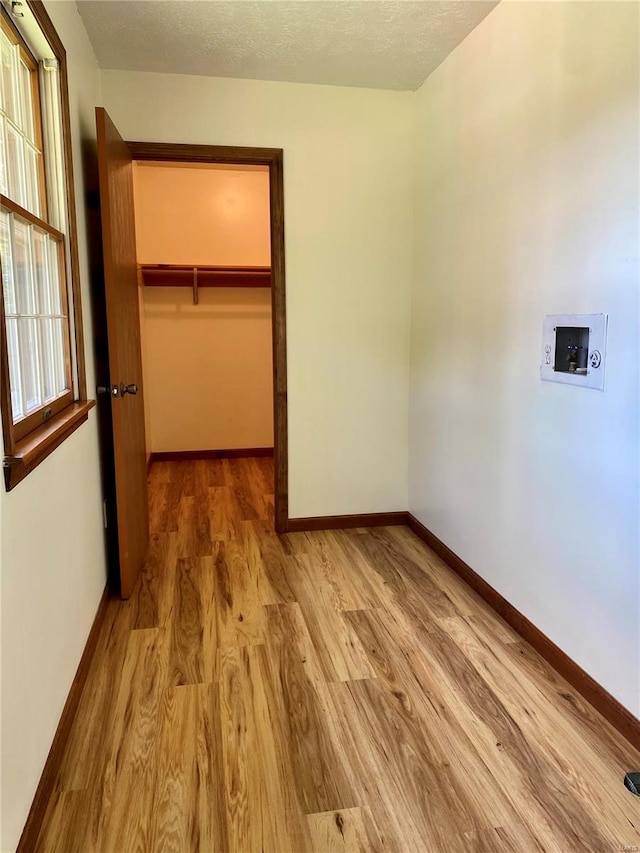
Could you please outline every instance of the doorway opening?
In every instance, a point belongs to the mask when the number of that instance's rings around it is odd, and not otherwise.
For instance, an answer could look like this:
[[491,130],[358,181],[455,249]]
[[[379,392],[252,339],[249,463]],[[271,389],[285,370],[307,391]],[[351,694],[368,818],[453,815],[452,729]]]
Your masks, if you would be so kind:
[[[96,359],[101,418],[105,491],[105,524],[110,558],[110,575],[124,598],[130,597],[147,556],[149,537],[148,457],[157,442],[173,441],[177,452],[216,456],[247,451],[273,453],[271,488],[261,490],[273,506],[266,520],[277,534],[288,528],[287,397],[283,182],[282,150],[133,142],[126,142],[104,109],[96,108],[100,211],[104,281],[99,327],[103,329]],[[146,173],[166,173],[177,166],[180,172],[230,178],[251,177],[264,182],[264,213],[270,227],[262,263],[207,254],[220,222],[202,228],[187,203],[149,255],[138,258],[134,201],[134,171],[146,165]],[[250,346],[237,346],[228,321],[253,315],[254,325],[261,322],[262,377],[268,365],[265,353],[265,316],[271,333],[271,378],[272,416],[269,427],[263,388],[260,406],[244,403],[245,431],[241,436],[238,417],[233,425],[230,410],[240,410],[229,365],[253,381],[251,366],[245,364]],[[173,329],[173,359],[167,360],[165,350],[170,350],[163,326],[151,329],[156,355],[160,353],[160,364],[147,367],[158,374],[150,383],[149,424],[145,415],[141,336],[150,333],[139,321],[148,319],[147,304],[141,292],[156,293],[154,322],[166,319],[167,303],[161,292],[178,291],[171,310],[174,318],[182,313],[183,330]],[[163,255],[164,243],[193,237],[200,227],[204,254],[197,255],[192,246],[183,254]],[[233,194],[221,195],[228,220],[240,211]],[[204,343],[198,351],[196,327],[192,326],[193,336],[183,333],[190,316],[197,319]],[[220,364],[225,336],[236,361]],[[179,359],[194,348],[201,355],[186,366]],[[216,323],[202,334],[206,311]],[[166,192],[157,206],[168,212]],[[218,364],[205,363],[217,351]],[[257,423],[247,423],[247,418],[262,421],[262,434]],[[180,380],[193,391],[185,396]],[[265,310],[270,298],[270,321]],[[264,485],[265,458],[260,479]],[[226,299],[212,298],[226,291]],[[157,452],[173,452],[164,445]],[[254,427],[254,439],[246,438]],[[237,439],[229,437],[235,427]]]
[[[139,294],[143,364],[147,461],[177,458],[260,458],[273,456],[273,524],[276,532],[286,532],[288,516],[287,483],[287,426],[282,151],[277,149],[254,149],[128,142],[133,164]],[[269,470],[268,463],[260,463],[262,473]]]
[[[269,166],[260,164],[204,163],[143,160],[133,162],[133,176],[147,462],[156,478],[172,470],[174,477],[195,470],[237,497],[237,517],[275,522],[274,486],[273,337],[271,286],[271,234]],[[159,473],[156,463],[169,463],[167,472]]]

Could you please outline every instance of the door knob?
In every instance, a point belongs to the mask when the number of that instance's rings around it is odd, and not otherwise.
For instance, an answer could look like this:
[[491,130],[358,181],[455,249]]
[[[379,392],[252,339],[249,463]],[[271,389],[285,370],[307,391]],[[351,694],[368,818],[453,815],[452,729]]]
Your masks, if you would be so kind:
[[127,394],[136,395],[138,392],[138,387],[136,383],[132,383],[127,385],[121,384],[120,387],[120,396],[123,396]]

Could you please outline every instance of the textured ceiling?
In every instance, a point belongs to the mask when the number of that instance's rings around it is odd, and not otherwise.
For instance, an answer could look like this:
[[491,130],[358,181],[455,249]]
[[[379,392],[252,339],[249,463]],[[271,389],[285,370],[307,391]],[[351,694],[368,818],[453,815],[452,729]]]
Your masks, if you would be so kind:
[[414,90],[497,4],[497,0],[293,0],[78,0],[77,4],[101,67],[106,68],[405,90]]

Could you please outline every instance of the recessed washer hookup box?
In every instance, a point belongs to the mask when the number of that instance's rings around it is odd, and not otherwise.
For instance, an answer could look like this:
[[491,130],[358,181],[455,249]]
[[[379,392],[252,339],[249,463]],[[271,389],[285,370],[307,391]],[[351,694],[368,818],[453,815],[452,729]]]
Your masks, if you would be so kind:
[[604,379],[606,355],[606,342],[608,315],[604,314],[559,314],[544,317],[541,365],[541,378],[546,381],[555,382],[599,390],[604,390]]

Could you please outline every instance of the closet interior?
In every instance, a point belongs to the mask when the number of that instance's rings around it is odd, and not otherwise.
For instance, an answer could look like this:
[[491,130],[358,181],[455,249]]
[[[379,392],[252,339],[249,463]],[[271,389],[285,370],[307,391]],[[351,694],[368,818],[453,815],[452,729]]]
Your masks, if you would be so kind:
[[148,460],[273,455],[273,403],[269,177],[268,166],[135,161],[133,167],[147,455]]

